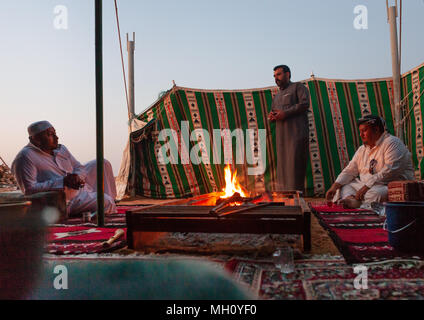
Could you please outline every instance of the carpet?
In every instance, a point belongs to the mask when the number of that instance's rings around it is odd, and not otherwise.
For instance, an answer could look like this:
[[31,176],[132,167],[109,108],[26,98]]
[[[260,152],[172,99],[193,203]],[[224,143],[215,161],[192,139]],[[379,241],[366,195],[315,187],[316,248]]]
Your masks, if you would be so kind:
[[126,246],[126,236],[125,234],[110,245],[104,245],[103,243],[111,238],[119,228],[109,227],[102,228],[94,227],[72,226],[68,226],[64,227],[48,227],[47,242],[44,252],[59,255],[70,255],[96,253],[111,252]]
[[126,232],[126,228],[125,211],[143,206],[117,206],[118,213],[105,216],[105,227],[101,228],[97,227],[97,223],[95,220],[91,221],[86,221],[81,217],[75,217],[69,218],[65,223],[49,225],[48,229],[45,249],[45,253],[57,255],[74,255],[100,253],[112,252],[126,246],[126,233],[122,236],[110,245],[106,246],[103,243],[113,237],[115,233],[118,229],[122,229]]
[[424,264],[419,261],[405,261],[387,262],[375,265],[367,265],[368,280],[365,288],[355,289],[355,278],[359,275],[354,272],[353,267],[346,264],[342,258],[332,257],[311,257],[307,259],[295,260],[295,272],[288,274],[281,273],[271,261],[263,261],[232,259],[226,263],[226,269],[232,273],[233,278],[253,292],[259,299],[284,300],[396,300],[403,299],[414,300],[424,300]]
[[383,229],[385,217],[380,216],[369,210],[345,209],[341,206],[312,205],[312,210],[318,219],[320,223],[328,232],[337,247],[349,264],[374,262],[395,259],[423,259],[420,256],[402,253],[394,249],[388,242],[388,232]]

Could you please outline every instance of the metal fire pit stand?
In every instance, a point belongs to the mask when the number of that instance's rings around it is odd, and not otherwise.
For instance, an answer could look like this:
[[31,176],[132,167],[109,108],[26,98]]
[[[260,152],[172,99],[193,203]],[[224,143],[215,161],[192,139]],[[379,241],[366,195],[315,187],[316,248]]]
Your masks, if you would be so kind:
[[[181,200],[163,205],[155,205],[126,212],[128,248],[136,250],[143,249],[142,234],[148,232],[175,232],[228,233],[257,234],[302,234],[304,251],[308,252],[311,248],[311,234],[310,229],[311,211],[299,192],[291,192],[289,193],[281,193],[284,201],[274,202],[266,206],[261,206],[240,212],[225,215],[225,209],[222,216],[214,216],[209,213],[213,206],[201,206],[191,205],[189,200]],[[226,208],[229,212],[234,211],[234,207]],[[199,199],[206,199],[208,195],[202,195]]]

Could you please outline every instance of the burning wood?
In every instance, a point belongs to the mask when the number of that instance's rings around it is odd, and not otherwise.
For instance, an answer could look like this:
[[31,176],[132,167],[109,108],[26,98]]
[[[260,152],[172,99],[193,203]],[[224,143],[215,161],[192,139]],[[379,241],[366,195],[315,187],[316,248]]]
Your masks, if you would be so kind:
[[237,203],[243,202],[245,198],[241,197],[239,193],[237,192],[230,197],[228,198],[224,198],[220,197],[216,202],[217,205],[212,209],[210,210],[210,214],[215,215],[217,215],[219,211],[221,211],[225,208],[229,206],[233,203],[233,204],[239,202]]
[[221,198],[226,199],[230,198],[238,194],[238,197],[247,197],[246,193],[241,186],[237,178],[237,171],[236,171],[232,174],[230,165],[227,165],[224,170],[225,180],[226,185],[222,192],[224,193],[221,197]]
[[219,212],[223,210],[229,206],[241,206],[242,204],[250,202],[258,199],[262,197],[261,195],[254,198],[247,197],[247,192],[243,190],[243,189],[239,183],[237,176],[237,171],[232,174],[230,165],[227,165],[224,170],[225,180],[226,184],[224,189],[220,196],[216,201],[216,206],[208,212],[212,215],[218,216]]
[[225,199],[221,198],[217,200],[218,205],[212,209],[210,210],[210,214],[217,216],[219,212],[228,207],[229,206],[241,206],[242,204],[251,202],[259,199],[263,196],[261,195],[252,198],[250,197],[241,197],[239,193],[235,193],[234,195],[229,198]]

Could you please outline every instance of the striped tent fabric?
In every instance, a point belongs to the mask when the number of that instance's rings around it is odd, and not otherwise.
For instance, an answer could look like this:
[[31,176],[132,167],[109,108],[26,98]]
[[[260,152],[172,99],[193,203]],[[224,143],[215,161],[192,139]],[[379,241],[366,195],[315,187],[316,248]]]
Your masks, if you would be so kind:
[[[274,190],[276,179],[276,163],[278,159],[275,146],[275,125],[267,120],[273,97],[278,91],[278,87],[244,90],[207,90],[187,88],[175,86],[137,118],[149,123],[150,132],[144,129],[131,133],[130,142],[131,165],[126,193],[155,198],[177,198],[193,196],[222,190],[225,185],[224,168],[227,163],[232,161],[232,170],[237,172],[241,185],[253,194]],[[395,125],[394,117],[393,84],[391,78],[360,80],[333,80],[313,77],[302,82],[309,88],[311,102],[309,115],[310,135],[310,154],[305,181],[306,196],[323,196],[341,171],[346,166],[361,143],[356,119],[368,114],[378,114],[386,120],[387,129],[393,134]],[[404,139],[412,154],[417,180],[424,177],[422,121],[424,101],[424,63],[401,77],[401,89],[403,108]],[[255,168],[255,161],[249,161],[249,153],[254,160],[259,154],[263,155],[264,170],[257,170],[261,174],[249,175],[249,168]],[[168,140],[158,139],[165,129],[169,131]],[[169,152],[171,146],[175,147],[178,153]],[[236,131],[242,132],[241,139],[237,139]],[[265,138],[260,140],[261,130]],[[220,135],[213,135],[217,130]],[[164,162],[164,156],[169,160]]]

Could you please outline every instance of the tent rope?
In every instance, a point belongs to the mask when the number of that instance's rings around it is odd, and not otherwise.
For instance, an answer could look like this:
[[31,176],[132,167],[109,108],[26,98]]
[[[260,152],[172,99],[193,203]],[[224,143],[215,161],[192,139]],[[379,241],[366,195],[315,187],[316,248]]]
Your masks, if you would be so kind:
[[[400,102],[401,105],[405,103],[406,101],[407,100],[408,100],[411,94],[412,93],[414,92],[413,89],[408,92],[408,93]],[[422,83],[423,83],[424,79],[423,77],[420,81],[420,87]]]
[[129,120],[130,120],[132,116],[130,110],[129,102],[127,85],[126,81],[126,77],[124,61],[123,56],[122,44],[119,19],[118,11],[117,0],[114,0],[115,6],[115,12],[116,16],[117,26],[119,41],[121,58],[121,62],[122,66],[123,76],[125,91],[127,105],[128,115]]
[[420,94],[417,99],[417,100],[411,107],[408,112],[405,116],[400,122],[400,124],[403,124],[407,119],[410,115],[412,111],[415,107],[419,101],[424,92],[424,88],[423,88],[420,93]]
[[0,155],[0,159],[4,165],[8,170],[11,170],[7,164],[6,163]]
[[400,21],[399,32],[399,68],[401,71],[401,64],[402,46],[402,0],[400,0],[400,8],[399,17]]

